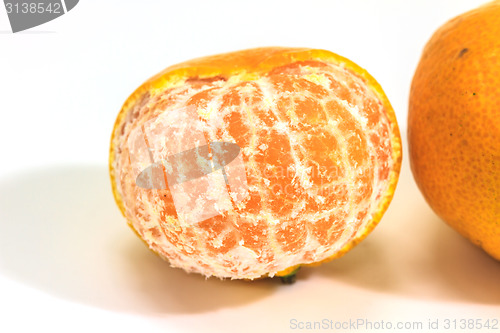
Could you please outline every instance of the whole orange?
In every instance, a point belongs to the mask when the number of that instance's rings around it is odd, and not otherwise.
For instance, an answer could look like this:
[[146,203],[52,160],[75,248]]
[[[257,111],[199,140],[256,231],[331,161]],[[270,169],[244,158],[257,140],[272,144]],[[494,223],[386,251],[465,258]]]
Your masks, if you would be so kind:
[[425,48],[412,82],[409,105],[408,133],[411,167],[416,181],[426,200],[437,214],[452,227],[495,258],[500,260],[500,1],[495,1],[452,19],[435,32]]
[[[237,279],[252,279],[264,276],[289,276],[301,265],[315,264],[339,257],[364,238],[377,224],[391,201],[398,178],[401,158],[400,136],[394,111],[380,86],[366,71],[347,59],[328,51],[303,48],[268,47],[233,52],[195,59],[169,67],[140,86],[127,100],[117,118],[111,139],[110,172],[115,199],[129,224],[151,249],[169,261],[171,265],[208,276]],[[211,170],[209,164],[218,165]]]

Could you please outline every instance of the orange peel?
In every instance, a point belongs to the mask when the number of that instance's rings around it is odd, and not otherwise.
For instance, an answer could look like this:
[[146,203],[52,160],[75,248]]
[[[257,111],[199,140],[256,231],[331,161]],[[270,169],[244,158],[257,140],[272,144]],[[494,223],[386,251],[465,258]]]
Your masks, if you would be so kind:
[[413,78],[410,94],[408,120],[408,136],[410,163],[415,180],[427,202],[438,216],[464,237],[496,259],[500,260],[500,64],[500,1],[496,0],[483,5],[449,20],[435,32],[426,45]]

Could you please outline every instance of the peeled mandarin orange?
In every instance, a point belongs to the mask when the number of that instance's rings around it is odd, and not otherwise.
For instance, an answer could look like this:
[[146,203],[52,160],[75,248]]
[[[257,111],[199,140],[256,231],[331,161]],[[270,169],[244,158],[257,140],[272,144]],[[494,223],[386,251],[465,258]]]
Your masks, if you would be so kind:
[[437,214],[452,227],[495,258],[500,260],[500,31],[500,1],[496,1],[456,17],[437,30],[426,46],[412,82],[409,107],[408,131],[411,165],[414,177],[426,200]]
[[[371,232],[386,210],[392,198],[399,174],[401,158],[400,136],[394,112],[379,84],[364,70],[349,60],[328,51],[302,48],[267,47],[252,49],[195,59],[169,67],[140,86],[125,102],[117,118],[112,135],[110,153],[110,172],[114,196],[119,207],[129,224],[151,249],[176,267],[208,276],[237,279],[252,279],[267,276],[287,276],[303,265],[317,264],[341,256]],[[226,158],[209,172],[199,170],[204,159],[217,157],[216,147],[237,147],[230,159]]]

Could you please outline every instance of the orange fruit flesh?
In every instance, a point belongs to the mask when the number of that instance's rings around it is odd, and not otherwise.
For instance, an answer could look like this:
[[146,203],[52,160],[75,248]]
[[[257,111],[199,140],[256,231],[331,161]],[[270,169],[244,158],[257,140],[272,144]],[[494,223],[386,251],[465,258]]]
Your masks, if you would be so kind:
[[[111,172],[115,195],[130,225],[153,251],[168,259],[172,266],[210,276],[252,279],[267,275],[286,275],[298,265],[318,263],[342,254],[364,237],[376,225],[391,199],[399,171],[401,152],[398,129],[392,109],[376,82],[350,63],[346,64],[314,59],[290,61],[269,68],[259,74],[246,69],[229,75],[181,76],[158,88],[151,85],[125,106],[126,113],[117,120],[111,148]],[[233,209],[193,225],[184,225],[179,221],[170,189],[146,190],[136,186],[132,171],[130,152],[126,144],[130,132],[163,113],[176,110],[189,106],[196,110],[200,120],[206,124],[204,134],[208,141],[234,142],[240,146],[248,185],[248,196],[239,204],[233,204]]]

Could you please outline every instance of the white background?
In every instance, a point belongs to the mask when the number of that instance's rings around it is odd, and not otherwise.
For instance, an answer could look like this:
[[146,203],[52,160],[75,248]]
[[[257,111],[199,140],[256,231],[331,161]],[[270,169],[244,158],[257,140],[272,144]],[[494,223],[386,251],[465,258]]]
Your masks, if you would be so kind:
[[426,332],[429,320],[462,319],[500,319],[500,264],[466,241],[436,217],[423,200],[409,172],[406,145],[402,175],[394,200],[380,225],[366,240],[342,258],[317,268],[302,269],[295,285],[285,286],[274,280],[251,282],[209,280],[171,268],[146,249],[127,227],[113,201],[106,168],[109,139],[115,117],[126,97],[147,78],[168,66],[194,57],[259,46],[302,46],[327,49],[349,58],[368,70],[384,88],[396,111],[404,140],[406,136],[407,101],[411,79],[424,45],[435,29],[452,17],[480,5],[482,1],[467,0],[397,1],[174,1],[108,1],[86,0],[60,18],[22,33],[12,34],[4,7],[0,10],[0,332],[294,332],[289,321],[352,320],[363,319],[375,322],[421,321]]

